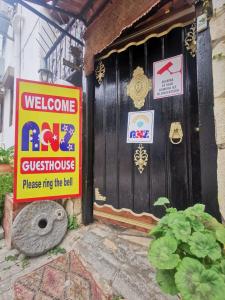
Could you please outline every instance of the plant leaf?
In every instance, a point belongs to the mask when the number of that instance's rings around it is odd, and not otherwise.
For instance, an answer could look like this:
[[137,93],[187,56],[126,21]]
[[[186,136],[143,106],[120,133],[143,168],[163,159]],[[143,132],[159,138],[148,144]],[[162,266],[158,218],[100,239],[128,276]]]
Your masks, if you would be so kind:
[[206,270],[202,264],[198,260],[187,257],[182,260],[179,266],[177,272],[175,275],[175,282],[179,291],[180,291],[183,300],[220,300],[224,299],[225,289],[225,284],[222,277],[214,271],[210,270]]
[[183,251],[181,253],[182,256],[190,256],[188,255],[192,256],[192,253],[191,253],[189,244],[185,243],[181,243],[179,246],[179,250]]
[[157,270],[156,277],[157,282],[161,288],[163,292],[168,293],[166,294],[174,295],[178,294],[178,290],[175,283],[175,271],[174,269],[172,270]]
[[223,244],[225,244],[225,226],[217,221],[215,218],[211,217],[211,219],[204,221],[204,224],[207,229],[213,232],[217,240]]
[[164,232],[163,227],[158,224],[159,225],[154,226],[151,230],[150,229],[149,236],[161,237],[162,236]]
[[186,213],[184,214],[191,215],[198,215],[204,212],[205,208],[205,205],[198,203],[197,204],[193,205],[195,206],[189,207],[184,211]]
[[189,220],[192,228],[193,228],[194,231],[204,231],[205,229],[204,225],[196,218],[195,218],[191,220]]
[[225,259],[223,259],[220,264],[220,269],[222,274],[225,275]]
[[159,198],[155,201],[154,206],[163,206],[167,204],[170,204],[170,200],[169,202],[168,198],[164,197],[161,197]]
[[164,215],[166,216],[162,217],[158,223],[158,224],[163,225],[168,225],[169,215]]
[[172,230],[173,234],[175,235],[176,239],[180,240],[184,242],[187,242],[191,234],[191,228],[190,224],[186,219],[185,215],[182,213],[176,212],[178,213],[171,213],[169,216],[168,221],[168,225]]
[[215,219],[216,218],[211,217],[211,218],[207,220],[203,220],[206,228],[210,230],[213,230],[214,231],[222,226],[222,227],[224,226]]
[[225,259],[222,259],[219,263],[215,264],[211,267],[211,270],[218,272],[216,273],[221,273],[224,277],[225,280]]
[[221,223],[221,227],[217,229],[215,233],[216,235],[216,239],[223,244],[225,244],[225,229],[223,225]]
[[179,255],[173,253],[176,251],[177,247],[177,243],[176,239],[170,236],[166,236],[158,239],[152,242],[148,253],[148,257],[153,266],[159,269],[171,269],[175,268],[178,264],[180,260]]
[[208,256],[209,257],[213,260],[217,260],[217,259],[221,258],[221,248],[219,244],[216,241],[212,234],[203,232],[194,232],[189,241],[190,249],[190,250],[195,256],[200,258]]
[[[184,212],[184,213],[190,222],[193,222],[193,229],[197,231],[198,231],[200,227],[202,228],[199,230],[203,230],[204,222],[208,222],[207,221],[212,219],[212,216],[205,212],[204,213],[205,205],[201,204],[195,204],[194,206],[187,208]],[[203,222],[202,226],[199,224]],[[198,221],[199,223],[196,222]]]
[[173,213],[177,212],[177,209],[172,207],[166,209],[166,213]]

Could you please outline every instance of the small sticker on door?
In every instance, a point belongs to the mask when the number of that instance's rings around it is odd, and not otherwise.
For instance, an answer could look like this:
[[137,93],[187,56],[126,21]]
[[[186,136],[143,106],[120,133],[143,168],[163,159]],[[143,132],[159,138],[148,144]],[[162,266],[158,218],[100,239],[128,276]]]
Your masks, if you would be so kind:
[[153,143],[154,123],[154,110],[150,110],[149,111],[129,112],[128,115],[127,140],[127,143]]
[[183,94],[183,56],[182,54],[180,55],[163,60],[159,61],[153,63],[153,71],[154,99],[164,98]]

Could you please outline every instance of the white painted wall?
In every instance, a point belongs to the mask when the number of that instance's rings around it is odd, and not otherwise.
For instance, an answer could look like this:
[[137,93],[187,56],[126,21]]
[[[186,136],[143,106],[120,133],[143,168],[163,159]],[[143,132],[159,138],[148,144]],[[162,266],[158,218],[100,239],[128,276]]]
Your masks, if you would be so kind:
[[13,145],[14,145],[14,126],[9,126],[10,114],[10,90],[6,90],[4,101],[4,108],[3,127],[3,131],[0,135],[0,145],[2,144],[7,148]]
[[[16,15],[12,21],[12,26],[9,27],[8,35],[14,37],[14,41],[7,39],[6,46],[4,50],[3,55],[5,59],[5,71],[9,65],[15,68],[15,79],[20,78],[32,80],[39,80],[39,76],[38,71],[40,67],[41,56],[40,48],[36,40],[39,36],[38,33],[40,29],[40,19],[34,14],[28,10],[20,6],[18,6]],[[10,90],[5,90],[4,103],[4,107],[3,130],[0,134],[0,145],[4,144],[6,148],[14,145],[15,119],[16,90],[14,83],[14,98],[13,121],[13,125],[9,127],[10,109]],[[38,7],[38,8],[40,12],[40,7]]]
[[[25,8],[21,8],[21,14],[24,20],[24,24],[21,36],[21,58],[20,56],[21,64],[21,68],[19,76],[24,79],[35,80],[39,80],[38,71],[40,67],[40,48],[36,40],[39,36],[40,18],[35,15]],[[40,6],[39,9],[40,12]]]
[[[4,50],[5,66],[5,71],[9,65],[10,66],[14,67],[15,71],[14,78],[21,78],[23,79],[39,81],[39,76],[38,71],[42,64],[42,58],[53,44],[48,37],[49,35],[53,43],[56,38],[56,32],[52,32],[46,22],[41,19],[36,15],[20,5],[18,5],[16,13],[12,19],[8,34],[9,36],[14,37],[14,42],[8,39]],[[10,101],[10,93],[6,89],[4,99],[4,114],[3,131],[0,135],[0,145],[4,144],[6,148],[14,145],[15,117],[16,95],[16,80],[14,80],[14,98],[13,121],[13,125],[9,127]],[[28,3],[42,13],[47,14],[41,6],[33,5]],[[42,44],[44,51],[40,46],[37,41],[37,38]],[[47,40],[45,42],[41,39],[40,34]],[[0,10],[3,2],[0,0]],[[47,31],[48,35],[44,32]]]

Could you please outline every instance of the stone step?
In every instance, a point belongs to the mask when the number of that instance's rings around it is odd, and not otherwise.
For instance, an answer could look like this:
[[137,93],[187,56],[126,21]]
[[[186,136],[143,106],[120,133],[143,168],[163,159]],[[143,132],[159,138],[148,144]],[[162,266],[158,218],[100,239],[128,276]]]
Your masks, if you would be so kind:
[[0,250],[4,248],[5,248],[5,241],[6,240],[2,239],[0,241]]
[[13,300],[13,294],[12,290],[9,290],[7,291],[2,294],[0,294],[0,300]]

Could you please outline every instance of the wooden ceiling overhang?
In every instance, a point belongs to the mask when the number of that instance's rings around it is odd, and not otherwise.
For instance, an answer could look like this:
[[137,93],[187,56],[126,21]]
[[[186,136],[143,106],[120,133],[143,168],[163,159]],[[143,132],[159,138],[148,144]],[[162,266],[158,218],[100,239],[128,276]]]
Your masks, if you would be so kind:
[[106,6],[112,0],[23,0],[25,1],[40,5],[45,8],[50,10],[50,14],[58,21],[62,23],[62,21],[67,22],[69,16],[83,21],[87,28],[98,16],[99,16]]
[[90,75],[94,70],[94,57],[100,54],[106,49],[124,33],[141,19],[153,12],[154,14],[163,7],[171,7],[175,10],[183,5],[187,5],[191,6],[193,4],[193,0],[118,0],[38,0],[21,0],[24,2],[28,2],[40,5],[48,9],[51,15],[59,22],[63,23],[68,23],[71,17],[82,20],[86,27],[86,31],[84,36],[85,44],[84,70],[86,75]]

